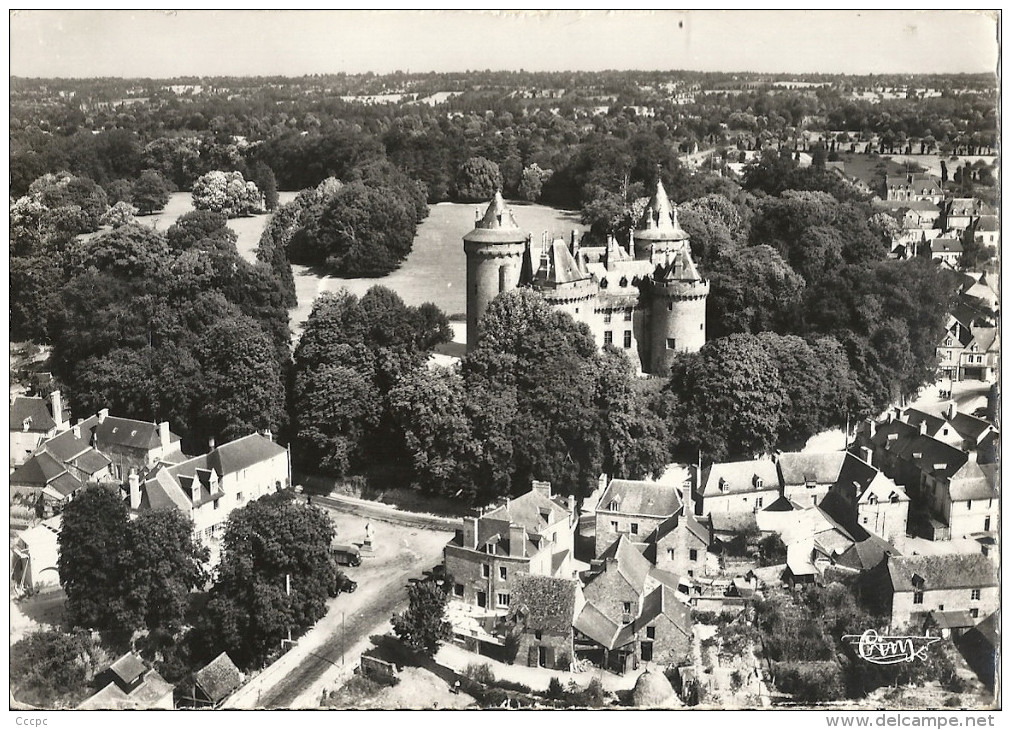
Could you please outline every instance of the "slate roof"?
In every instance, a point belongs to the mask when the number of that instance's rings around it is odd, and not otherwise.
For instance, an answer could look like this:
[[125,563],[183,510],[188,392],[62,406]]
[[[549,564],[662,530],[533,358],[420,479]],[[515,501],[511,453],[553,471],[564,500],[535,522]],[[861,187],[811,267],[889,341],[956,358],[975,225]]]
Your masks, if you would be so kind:
[[833,484],[837,479],[842,469],[846,456],[846,452],[837,452],[811,453],[784,453],[779,456],[776,463],[783,485],[792,486],[803,485],[810,481],[820,484]]
[[924,578],[924,590],[991,587],[997,585],[997,578],[994,565],[988,558],[979,553],[967,554],[925,555],[903,557],[893,557],[888,560],[887,567],[892,587],[895,592],[911,592],[915,590],[912,580],[914,574]]
[[700,281],[701,277],[687,249],[687,244],[679,249],[669,263],[664,266],[658,266],[653,275],[656,281],[664,282],[685,281]]
[[49,411],[46,400],[41,398],[17,396],[10,406],[10,417],[9,426],[11,431],[23,431],[24,421],[29,420],[29,432],[46,432],[58,426]]
[[194,674],[194,681],[196,685],[210,701],[216,703],[221,701],[235,690],[242,682],[242,674],[226,653],[222,652],[214,660]]
[[130,685],[142,675],[148,669],[139,658],[131,652],[121,657],[110,666],[109,671],[113,674],[121,681],[123,685]]
[[715,463],[703,470],[701,479],[702,487],[700,494],[704,497],[717,496],[724,493],[721,489],[721,483],[725,482],[729,488],[726,494],[740,494],[759,490],[755,486],[755,476],[762,480],[762,490],[779,490],[779,478],[777,465],[770,460],[750,460],[735,462]]
[[624,535],[620,535],[600,556],[600,560],[605,562],[606,569],[594,574],[587,582],[587,586],[610,573],[617,572],[636,592],[641,594],[651,567],[650,563],[634,545]]
[[[482,528],[482,523],[486,523],[490,529],[494,530],[493,534],[505,533],[508,538],[508,522],[525,527],[528,533],[539,533],[547,527],[569,517],[569,512],[552,498],[547,497],[541,492],[532,490],[525,494],[515,498],[480,517],[478,521],[479,535]],[[501,524],[497,527],[492,523],[496,522]],[[545,520],[544,513],[550,518]]]
[[43,487],[67,471],[65,465],[48,453],[43,451],[32,456],[14,471],[10,478],[10,483]]
[[77,426],[80,436],[74,434],[74,427],[60,433],[45,441],[43,445],[46,450],[62,461],[67,462],[87,451],[92,449],[91,440],[92,432],[97,423],[97,416],[84,420]]
[[951,610],[947,611],[934,611],[929,614],[941,629],[966,628],[975,626],[976,622],[972,617],[968,610]]
[[129,693],[125,693],[115,682],[111,682],[103,689],[80,704],[77,709],[88,710],[119,710],[146,709],[154,706],[174,691],[174,686],[165,681],[157,671],[152,669],[148,673],[141,684]]
[[636,632],[642,630],[661,615],[666,615],[687,636],[691,631],[691,622],[689,610],[676,596],[675,592],[666,586],[660,585],[643,598],[642,608],[639,614],[632,623],[621,626],[613,640],[613,646],[608,648],[621,647],[634,641]]
[[875,568],[887,556],[896,556],[901,554],[891,543],[876,535],[865,531],[865,538],[855,543],[848,549],[836,558],[837,563],[857,570],[866,571]]
[[612,621],[591,603],[585,603],[573,626],[573,627],[597,643],[608,648],[613,648],[613,642],[618,630],[618,625]]
[[475,228],[464,237],[464,241],[496,243],[518,243],[526,240],[527,236],[519,227],[511,211],[506,204],[500,192],[496,191],[484,214],[475,224]]
[[991,470],[988,474],[976,461],[968,461],[962,468],[951,480],[949,486],[949,493],[952,501],[963,501],[975,499],[991,499],[997,497],[996,486],[993,480],[995,473]]
[[929,244],[931,253],[957,253],[962,254],[963,248],[961,241],[954,238],[937,238],[927,243]]
[[192,507],[192,502],[189,495],[185,494],[177,481],[165,470],[160,469],[144,482],[142,489],[140,510],[177,509],[188,513]]
[[[108,416],[94,428],[97,441],[97,447],[101,450],[103,446],[112,445],[135,449],[149,450],[161,446],[160,429],[158,424],[112,416]],[[181,441],[180,436],[170,432],[170,443]]]
[[110,459],[103,454],[94,449],[90,449],[73,459],[72,464],[86,474],[92,475],[105,468],[112,463]]
[[971,347],[974,343],[977,347],[977,352],[982,353],[989,351],[997,337],[998,333],[997,328],[987,327],[977,327],[973,329],[973,338],[968,347]]
[[609,512],[608,505],[613,501],[618,501],[615,511],[623,514],[646,515],[656,517],[667,517],[678,514],[681,510],[682,504],[678,488],[672,485],[649,481],[612,479],[602,495],[596,511]]
[[976,229],[978,231],[991,232],[995,232],[999,231],[998,219],[996,215],[981,215],[979,218]]
[[555,240],[550,245],[542,259],[542,264],[535,273],[535,283],[539,286],[555,286],[574,283],[582,281],[589,281],[589,275],[581,271],[576,261],[572,256],[566,243],[562,240]]
[[677,220],[676,208],[672,205],[659,177],[654,193],[644,209],[636,229],[633,234],[634,238],[638,239],[671,241],[676,240],[686,240],[690,237],[680,226]]
[[542,630],[560,633],[569,632],[575,618],[574,613],[578,583],[573,580],[518,573],[513,584],[511,603],[515,610],[520,610],[524,613],[527,630]]

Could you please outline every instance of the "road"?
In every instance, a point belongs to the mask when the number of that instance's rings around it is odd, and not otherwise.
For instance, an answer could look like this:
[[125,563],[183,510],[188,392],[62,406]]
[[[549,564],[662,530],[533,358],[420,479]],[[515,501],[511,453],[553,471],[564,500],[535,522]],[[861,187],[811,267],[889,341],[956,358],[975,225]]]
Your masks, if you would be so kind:
[[[229,698],[224,706],[228,708],[256,708],[317,707],[321,691],[332,686],[337,679],[349,673],[363,650],[369,647],[369,636],[388,631],[390,615],[407,608],[406,586],[410,578],[417,577],[441,561],[442,549],[452,536],[451,532],[383,523],[373,518],[372,523],[376,533],[374,557],[364,557],[362,566],[346,569],[347,575],[359,584],[355,593],[341,595],[330,601],[328,613],[283,656],[248,682]],[[341,541],[360,543],[364,535],[365,518],[328,509]]]

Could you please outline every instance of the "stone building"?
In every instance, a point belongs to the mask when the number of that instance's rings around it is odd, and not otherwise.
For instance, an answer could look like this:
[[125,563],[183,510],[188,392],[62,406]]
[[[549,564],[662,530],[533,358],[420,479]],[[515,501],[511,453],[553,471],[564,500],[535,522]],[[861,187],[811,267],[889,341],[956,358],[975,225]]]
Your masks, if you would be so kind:
[[526,285],[541,293],[551,306],[568,312],[573,318],[587,324],[599,346],[609,344],[625,351],[641,372],[666,376],[677,352],[697,352],[706,341],[706,302],[710,286],[700,275],[692,259],[688,235],[679,226],[676,212],[659,180],[627,245],[610,238],[604,246],[581,248],[574,232],[571,241],[543,239],[535,267],[530,235],[522,230],[498,192],[473,230],[463,238],[467,262],[467,347],[471,350],[477,342],[479,321],[495,295]]

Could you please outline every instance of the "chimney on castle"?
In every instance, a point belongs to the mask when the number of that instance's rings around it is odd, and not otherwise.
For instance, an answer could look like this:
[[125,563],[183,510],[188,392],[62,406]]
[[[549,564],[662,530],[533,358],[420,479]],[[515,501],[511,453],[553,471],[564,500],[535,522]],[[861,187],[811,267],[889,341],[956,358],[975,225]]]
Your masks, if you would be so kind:
[[167,451],[170,444],[170,433],[169,422],[164,421],[159,424],[159,430],[160,444],[163,451]]

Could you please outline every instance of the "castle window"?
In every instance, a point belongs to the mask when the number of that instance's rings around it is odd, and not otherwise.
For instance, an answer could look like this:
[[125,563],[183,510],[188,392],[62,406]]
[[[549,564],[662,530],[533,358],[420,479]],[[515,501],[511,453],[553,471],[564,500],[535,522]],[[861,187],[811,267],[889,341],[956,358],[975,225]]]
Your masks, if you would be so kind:
[[632,312],[631,310],[628,310],[624,311],[624,321],[632,321]]
[[613,344],[613,332],[609,330],[604,332],[604,343],[608,345]]
[[675,338],[666,338],[666,349],[670,350],[674,350],[676,347],[676,342]]
[[612,320],[612,316],[611,312],[605,312],[604,317],[604,323],[606,324],[610,324]]
[[624,332],[623,345],[625,349],[631,348],[632,342],[632,333],[629,329]]

